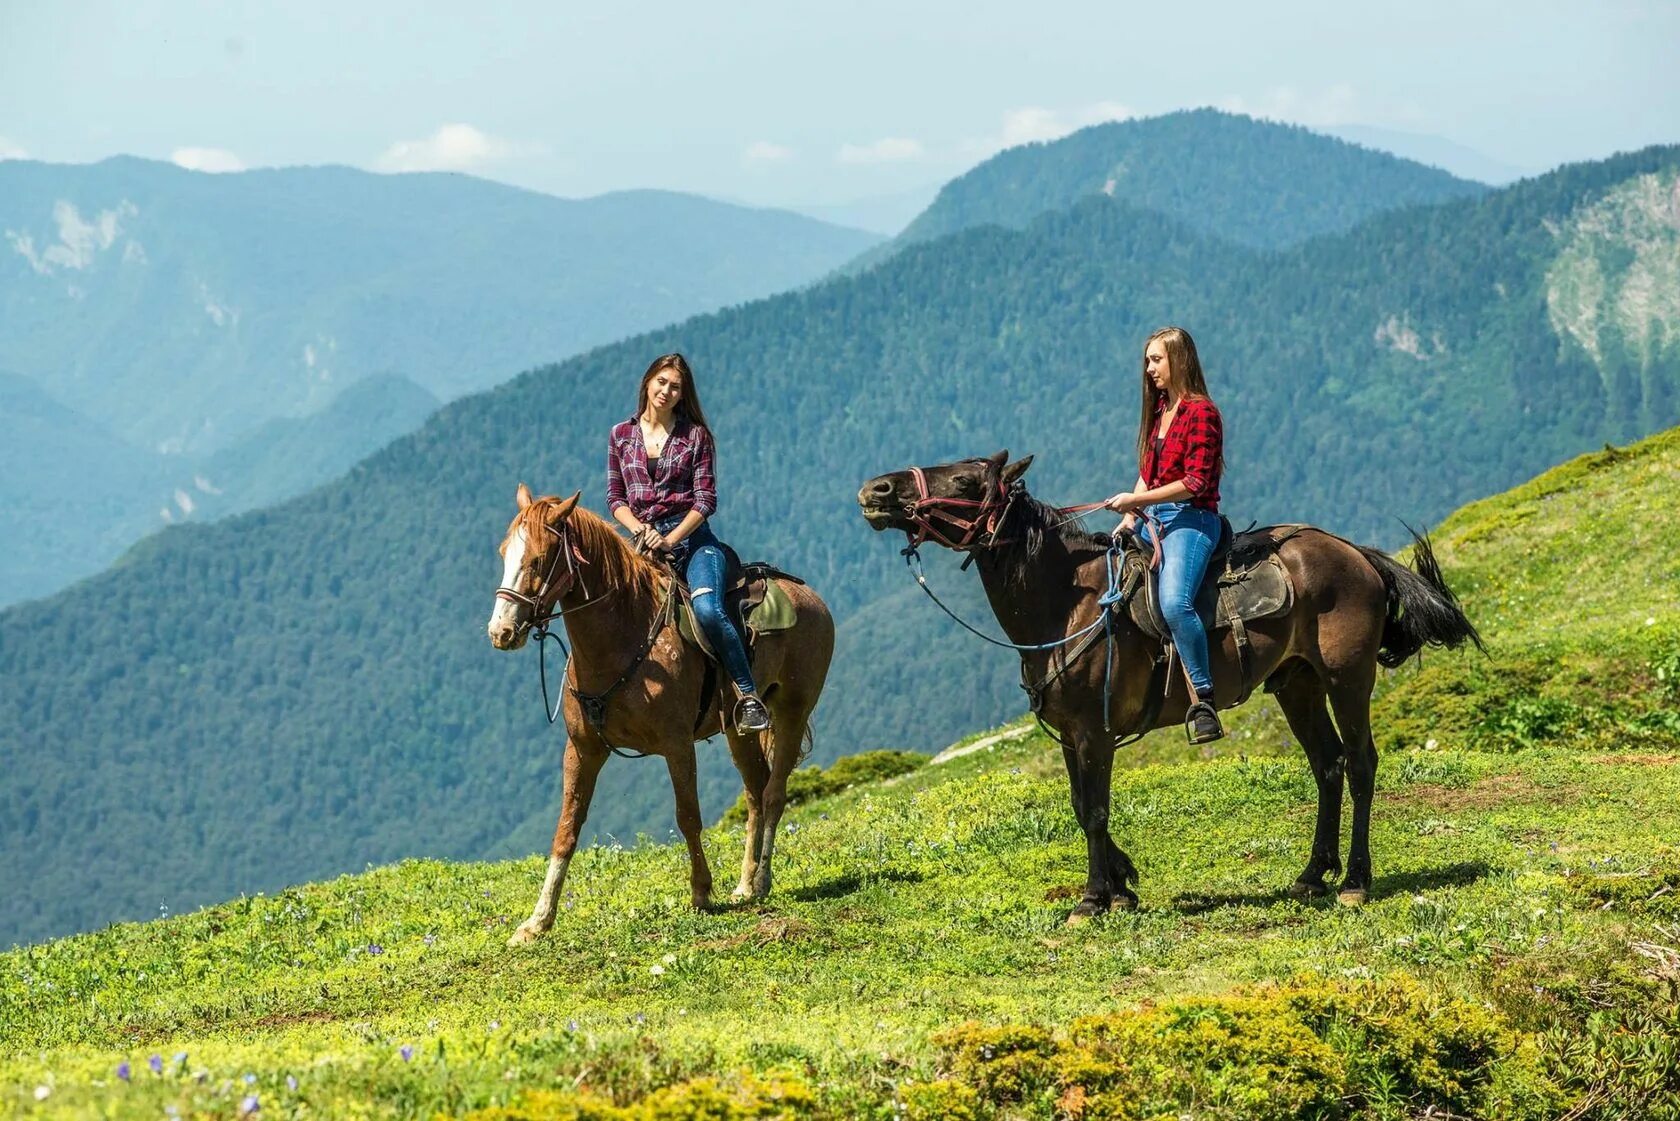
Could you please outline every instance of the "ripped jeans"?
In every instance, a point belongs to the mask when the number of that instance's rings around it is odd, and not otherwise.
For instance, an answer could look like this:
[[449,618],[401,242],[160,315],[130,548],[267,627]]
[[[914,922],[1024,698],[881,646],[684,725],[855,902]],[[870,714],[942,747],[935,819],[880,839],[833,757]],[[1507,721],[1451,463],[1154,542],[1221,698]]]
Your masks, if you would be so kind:
[[[743,695],[756,694],[756,689],[743,640],[724,608],[726,556],[707,522],[703,523],[674,547],[672,564],[684,574],[691,591],[691,605],[696,622],[723,663],[725,670]],[[668,533],[682,522],[684,515],[679,514],[661,518],[652,524],[662,533]]]

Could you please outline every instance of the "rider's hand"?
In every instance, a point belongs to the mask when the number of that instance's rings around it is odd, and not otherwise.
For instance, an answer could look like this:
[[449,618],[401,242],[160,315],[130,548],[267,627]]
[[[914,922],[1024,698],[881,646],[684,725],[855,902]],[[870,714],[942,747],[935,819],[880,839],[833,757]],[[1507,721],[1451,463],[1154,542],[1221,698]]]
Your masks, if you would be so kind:
[[1122,519],[1119,526],[1119,531],[1125,533],[1130,533],[1134,532],[1138,520],[1135,513],[1127,513]]
[[1104,503],[1104,508],[1114,513],[1129,514],[1137,506],[1136,495],[1131,492],[1122,492],[1113,496]]
[[639,548],[642,552],[650,554],[658,551],[664,547],[664,538],[654,526],[644,524],[639,533],[637,543]]

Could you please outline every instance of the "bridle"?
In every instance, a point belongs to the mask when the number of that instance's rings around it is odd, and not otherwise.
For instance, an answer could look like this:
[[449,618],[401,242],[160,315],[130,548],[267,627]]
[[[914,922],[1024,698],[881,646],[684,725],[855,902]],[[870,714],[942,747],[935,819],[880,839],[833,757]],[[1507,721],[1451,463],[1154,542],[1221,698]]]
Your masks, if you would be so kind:
[[[533,629],[540,635],[546,634],[549,623],[563,614],[557,605],[579,580],[579,566],[588,564],[569,534],[569,523],[563,522],[559,529],[542,521],[542,527],[557,538],[557,544],[541,584],[532,596],[507,587],[498,587],[495,594],[497,600],[510,602],[529,608],[532,617],[524,625],[526,629]],[[565,562],[565,572],[559,571],[562,558]]]
[[[930,491],[924,470],[912,465],[909,470],[917,490],[917,496],[904,506],[905,519],[915,528],[905,530],[910,550],[930,539],[956,551],[968,552],[998,544],[997,535],[1022,487],[1005,485],[1000,475],[988,481],[982,499],[934,496]],[[969,517],[960,516],[956,510],[974,511]],[[987,463],[987,460],[968,460],[967,463]]]

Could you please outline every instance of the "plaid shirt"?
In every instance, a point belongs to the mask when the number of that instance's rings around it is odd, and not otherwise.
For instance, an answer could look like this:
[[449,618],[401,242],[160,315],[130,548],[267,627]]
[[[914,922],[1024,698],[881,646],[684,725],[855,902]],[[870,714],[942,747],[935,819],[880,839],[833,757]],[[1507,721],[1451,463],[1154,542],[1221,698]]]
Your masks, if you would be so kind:
[[638,420],[634,417],[613,427],[609,441],[607,492],[609,513],[627,505],[638,520],[647,523],[674,514],[684,514],[691,509],[709,518],[716,509],[714,446],[709,429],[680,418],[668,438],[656,468],[650,473],[647,451]]
[[1208,398],[1186,398],[1182,400],[1158,455],[1154,446],[1154,435],[1159,431],[1159,418],[1166,407],[1164,393],[1157,398],[1150,440],[1139,473],[1150,490],[1182,479],[1191,492],[1190,505],[1217,512],[1219,497],[1218,484],[1222,471],[1222,419],[1217,407]]

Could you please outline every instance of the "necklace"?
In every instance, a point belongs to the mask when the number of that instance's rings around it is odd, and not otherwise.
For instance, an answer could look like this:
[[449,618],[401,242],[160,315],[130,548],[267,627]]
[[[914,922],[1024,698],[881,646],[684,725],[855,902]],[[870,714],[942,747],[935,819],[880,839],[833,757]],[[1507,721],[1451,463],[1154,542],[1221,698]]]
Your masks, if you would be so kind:
[[639,424],[647,454],[651,457],[656,457],[660,456],[669,437],[669,431],[665,429],[656,429],[654,424],[644,419],[640,419]]

